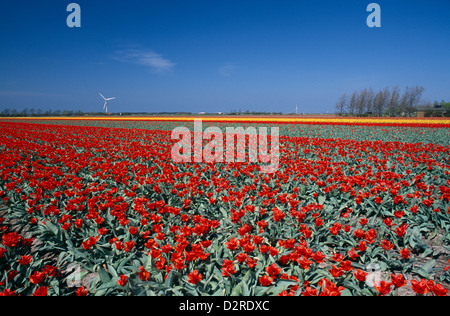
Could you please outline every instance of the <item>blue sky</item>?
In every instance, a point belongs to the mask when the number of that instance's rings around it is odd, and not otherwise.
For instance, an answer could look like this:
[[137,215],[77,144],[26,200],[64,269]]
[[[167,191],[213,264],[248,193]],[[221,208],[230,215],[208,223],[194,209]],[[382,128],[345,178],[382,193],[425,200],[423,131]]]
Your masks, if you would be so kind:
[[133,111],[157,112],[164,111],[217,112],[235,110],[293,112],[297,103],[300,112],[315,113],[333,112],[335,102],[341,94],[370,87],[375,90],[397,85],[401,88],[419,85],[426,89],[423,96],[425,100],[450,100],[450,0],[412,1],[401,0],[375,1],[381,8],[381,28],[368,28],[366,6],[373,1],[353,0],[322,1],[206,0],[123,1],[85,0],[74,1],[81,6],[81,28],[70,28],[66,25],[68,1],[44,0],[40,1],[0,1],[0,110],[29,108],[93,111],[102,111],[103,102],[98,93],[118,98],[108,104],[110,112]]

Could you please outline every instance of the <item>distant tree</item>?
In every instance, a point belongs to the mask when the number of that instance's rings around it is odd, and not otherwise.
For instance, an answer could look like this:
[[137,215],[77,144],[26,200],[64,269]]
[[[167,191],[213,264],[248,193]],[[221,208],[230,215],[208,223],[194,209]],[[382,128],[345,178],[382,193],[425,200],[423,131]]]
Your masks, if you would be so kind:
[[1,113],[1,116],[10,116],[11,110],[7,108],[8,109],[4,109]]
[[422,99],[423,92],[425,91],[425,88],[421,86],[418,86],[410,88],[410,93],[409,97],[407,110],[411,113],[417,110],[417,107],[420,103]]
[[373,107],[373,102],[375,93],[374,92],[372,88],[368,88],[366,94],[365,103],[363,106],[365,110],[365,113],[371,114],[374,112]]
[[433,105],[430,101],[426,101],[428,102],[424,102],[422,105],[422,108],[427,109],[433,109],[434,107],[434,103]]
[[420,86],[415,86],[417,87],[406,87],[406,89],[404,93],[400,99],[399,108],[400,106],[400,112],[404,113],[409,115],[410,113],[415,111],[417,106],[421,100],[422,95],[424,90],[426,90],[424,88]]
[[351,96],[349,101],[347,104],[347,111],[352,117],[355,113],[358,100],[358,92],[356,91],[354,91]]
[[397,114],[398,110],[400,94],[400,90],[398,86],[399,85],[397,85],[393,87],[390,93],[389,99],[387,101],[386,109],[388,113],[389,116],[394,116]]
[[384,101],[383,107],[381,112],[380,115],[381,116],[385,113],[386,109],[388,106],[391,96],[391,92],[389,87],[385,87],[383,91],[383,95]]
[[433,111],[433,117],[442,117],[444,114],[442,111]]
[[74,114],[73,110],[66,110],[62,112],[62,116],[67,116],[65,117],[69,116],[73,116],[73,112]]
[[365,88],[360,91],[354,91],[349,98],[344,94],[338,100],[335,105],[336,114],[342,114],[344,111],[353,116],[361,116],[374,114],[380,116],[386,113],[390,116],[406,115],[410,116],[413,112],[417,111],[417,107],[421,101],[424,88],[420,86],[410,87],[406,87],[402,95],[398,85],[391,88],[387,87],[380,91],[376,92],[371,88]]
[[426,109],[424,115],[426,117],[432,117],[433,115],[433,110],[431,109]]
[[336,114],[341,115],[343,115],[345,110],[347,106],[348,99],[347,94],[344,93],[338,100],[335,106],[336,112]]
[[443,99],[442,102],[442,107],[445,109],[444,116],[449,117],[450,117],[450,102],[445,102]]
[[367,104],[368,94],[368,90],[369,89],[365,88],[359,93],[356,105],[356,112],[357,116],[362,116],[363,113],[365,113]]
[[374,96],[373,101],[373,111],[376,115],[381,116],[382,116],[384,112],[387,105],[388,99],[390,95],[390,92],[388,88],[383,89],[385,90],[381,90],[377,92]]

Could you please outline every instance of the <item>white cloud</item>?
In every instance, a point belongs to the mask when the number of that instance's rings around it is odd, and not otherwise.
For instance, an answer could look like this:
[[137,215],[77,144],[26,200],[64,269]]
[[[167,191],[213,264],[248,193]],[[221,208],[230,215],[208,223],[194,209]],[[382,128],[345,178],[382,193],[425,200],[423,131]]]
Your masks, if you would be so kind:
[[231,76],[234,72],[236,68],[237,67],[231,64],[227,64],[219,68],[218,73],[223,76],[227,76],[225,77]]
[[116,51],[113,57],[116,61],[138,64],[149,68],[158,73],[172,70],[175,65],[176,64],[159,54],[151,50],[145,50],[129,49],[127,50]]

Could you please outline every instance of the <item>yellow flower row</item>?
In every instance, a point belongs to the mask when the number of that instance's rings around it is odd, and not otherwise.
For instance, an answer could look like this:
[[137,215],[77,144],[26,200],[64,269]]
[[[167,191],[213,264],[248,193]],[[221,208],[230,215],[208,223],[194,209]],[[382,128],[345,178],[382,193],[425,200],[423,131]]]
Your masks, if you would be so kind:
[[190,121],[198,119],[204,121],[212,121],[219,122],[223,121],[244,122],[251,122],[296,123],[326,123],[361,124],[433,124],[450,125],[450,119],[428,118],[349,118],[327,117],[311,117],[263,116],[246,116],[242,117],[230,116],[153,116],[131,117],[116,116],[102,117],[89,117],[34,117],[0,118],[0,119],[7,120],[65,120],[114,120],[121,121],[125,120],[144,121]]

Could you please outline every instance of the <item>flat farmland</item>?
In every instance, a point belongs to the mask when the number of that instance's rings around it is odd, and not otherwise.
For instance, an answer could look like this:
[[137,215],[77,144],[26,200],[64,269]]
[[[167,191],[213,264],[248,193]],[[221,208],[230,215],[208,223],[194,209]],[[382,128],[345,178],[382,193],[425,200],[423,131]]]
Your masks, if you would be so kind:
[[[302,117],[285,116],[109,117],[0,119],[0,197],[4,206],[0,214],[0,295],[202,295],[258,296],[297,295],[307,296],[364,295],[447,295],[450,287],[450,123],[449,119]],[[277,148],[277,169],[269,173],[262,172],[263,160],[252,161],[247,150],[243,160],[199,161],[187,155],[189,161],[177,162],[173,160],[173,149],[178,140],[173,131],[181,127],[195,135],[199,120],[202,127],[200,140],[203,150],[212,144],[212,138],[205,137],[206,129],[214,127],[225,135],[228,127],[254,128],[258,132],[267,127],[267,141],[272,155]],[[253,139],[246,135],[243,145],[251,149]],[[279,147],[273,147],[276,128]],[[222,148],[230,149],[223,138]],[[189,146],[196,146],[195,136]]]

